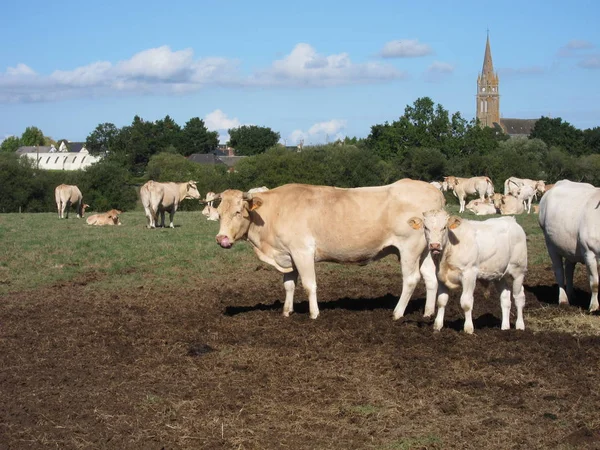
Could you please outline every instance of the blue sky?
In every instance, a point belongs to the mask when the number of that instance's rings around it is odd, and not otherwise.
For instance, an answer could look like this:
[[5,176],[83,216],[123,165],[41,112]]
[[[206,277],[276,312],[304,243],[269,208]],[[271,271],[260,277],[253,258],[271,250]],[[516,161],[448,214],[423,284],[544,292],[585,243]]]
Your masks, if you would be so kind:
[[21,133],[32,124],[53,138],[81,141],[100,123],[110,122],[120,127],[130,124],[136,114],[149,121],[169,115],[182,126],[192,117],[200,117],[226,141],[228,128],[244,125],[267,126],[280,133],[283,142],[292,145],[303,139],[306,146],[345,136],[367,137],[372,125],[394,121],[419,97],[428,96],[452,113],[458,111],[469,121],[475,114],[476,79],[482,68],[487,29],[489,29],[494,68],[500,76],[501,116],[517,118],[560,117],[581,129],[600,126],[600,2],[591,0],[498,2],[464,1],[303,1],[114,1],[5,2],[1,8],[0,45],[0,139]]

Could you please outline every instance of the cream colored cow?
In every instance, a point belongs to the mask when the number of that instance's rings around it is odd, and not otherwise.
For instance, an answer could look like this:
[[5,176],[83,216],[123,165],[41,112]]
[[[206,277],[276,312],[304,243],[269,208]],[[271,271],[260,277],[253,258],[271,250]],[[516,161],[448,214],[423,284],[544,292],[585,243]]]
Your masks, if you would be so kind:
[[472,200],[467,204],[465,208],[470,211],[477,215],[489,215],[496,214],[497,211],[491,199],[484,200],[476,199]]
[[90,225],[102,226],[107,225],[123,225],[120,221],[119,215],[122,214],[122,211],[116,209],[112,209],[104,213],[100,213],[89,216],[86,220],[86,224]]
[[507,215],[522,214],[525,210],[524,206],[523,201],[516,197],[510,194],[504,195],[496,193],[492,198],[495,208],[503,215]]
[[400,257],[402,276],[402,292],[393,314],[394,320],[401,317],[420,278],[425,278],[426,292],[425,316],[430,316],[434,312],[437,287],[433,261],[427,250],[424,235],[412,229],[407,222],[410,217],[432,208],[441,209],[445,202],[442,192],[426,182],[404,179],[390,185],[349,189],[298,184],[284,185],[259,194],[250,194],[236,190],[227,190],[216,196],[222,201],[218,207],[221,225],[215,241],[223,248],[229,248],[240,240],[248,240],[259,259],[273,266],[282,273],[286,292],[283,315],[287,317],[293,312],[294,291],[300,275],[309,299],[310,318],[316,319],[319,315],[315,263],[322,261],[364,264],[394,253]]
[[82,193],[76,185],[71,185],[61,184],[55,188],[55,199],[57,206],[59,220],[66,217],[68,220],[69,210],[72,205],[76,205],[77,214],[77,218],[83,217],[85,213],[85,207],[82,200]]
[[165,227],[165,212],[168,211],[170,216],[170,228],[174,228],[173,218],[181,201],[185,199],[199,199],[200,195],[197,189],[195,180],[181,183],[168,182],[164,183],[152,181],[149,181],[140,188],[140,196],[148,221],[147,228],[154,228],[157,226],[159,212],[161,216],[161,226]]
[[518,196],[518,192],[520,187],[525,185],[529,186],[535,190],[537,194],[543,195],[545,191],[545,182],[542,180],[522,179],[515,177],[511,177],[506,179],[504,183],[504,195],[511,194],[514,196]]
[[453,191],[454,195],[458,198],[460,206],[459,212],[462,213],[465,209],[465,203],[467,195],[478,195],[480,200],[491,197],[494,193],[493,183],[489,177],[484,176],[468,178],[464,178],[452,176],[444,177],[444,183],[448,189]]
[[476,280],[494,281],[500,296],[502,315],[501,330],[510,329],[511,291],[508,286],[508,277],[512,277],[512,292],[517,310],[516,329],[524,330],[523,310],[525,303],[525,296],[523,282],[527,269],[527,246],[525,233],[521,226],[511,217],[489,219],[482,221],[471,221],[455,216],[450,217],[445,210],[425,211],[424,218],[412,217],[408,223],[416,229],[423,229],[429,248],[435,261],[439,283],[437,303],[438,310],[434,325],[434,330],[440,330],[443,326],[444,315],[449,296],[449,290],[462,287],[460,303],[465,315],[464,331],[469,334],[474,332],[472,317]]

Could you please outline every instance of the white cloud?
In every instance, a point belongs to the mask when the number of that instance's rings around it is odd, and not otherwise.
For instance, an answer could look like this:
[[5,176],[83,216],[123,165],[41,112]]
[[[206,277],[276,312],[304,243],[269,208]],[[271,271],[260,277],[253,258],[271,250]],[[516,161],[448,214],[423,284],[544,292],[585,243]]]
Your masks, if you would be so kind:
[[558,55],[562,57],[566,57],[575,56],[579,54],[581,50],[588,50],[594,48],[594,46],[591,42],[583,40],[572,40],[558,50]]
[[27,65],[20,63],[0,74],[0,102],[55,101],[68,98],[147,93],[178,95],[196,91],[209,86],[225,86],[241,88],[252,86],[269,87],[287,86],[292,87],[302,86],[311,87],[384,82],[406,77],[404,73],[389,65],[375,62],[353,63],[347,53],[320,55],[311,45],[301,43],[295,46],[291,53],[284,58],[273,62],[271,66],[250,76],[242,76],[237,60],[218,57],[196,58],[192,49],[174,50],[167,46],[148,49],[134,54],[131,58],[114,63],[109,61],[97,61],[69,70],[57,69],[49,75],[38,74]]
[[580,67],[590,69],[600,69],[600,55],[593,55],[588,57],[581,60],[578,64]]
[[303,141],[305,145],[314,144],[322,144],[327,142],[332,142],[338,139],[343,139],[346,135],[342,132],[346,127],[347,123],[346,120],[332,119],[333,120],[316,123],[309,128],[307,132],[299,129],[293,131],[289,136],[287,141],[288,145],[296,145]]
[[425,80],[431,82],[438,82],[452,74],[454,71],[454,66],[448,63],[438,61],[434,61],[425,71]]
[[362,64],[353,63],[347,53],[334,54],[327,56],[318,54],[313,47],[305,43],[298,43],[290,54],[279,60],[274,61],[269,69],[256,72],[250,79],[250,84],[265,86],[297,86],[316,87],[381,82],[404,78],[406,75],[392,66],[373,62],[361,63]]
[[380,56],[384,58],[398,58],[419,57],[428,55],[433,53],[433,49],[429,45],[421,43],[416,39],[408,39],[404,40],[395,40],[386,43],[380,53]]
[[219,109],[217,109],[206,115],[204,120],[206,127],[210,130],[227,130],[231,128],[236,128],[241,126],[240,121],[236,118],[229,119],[225,113]]

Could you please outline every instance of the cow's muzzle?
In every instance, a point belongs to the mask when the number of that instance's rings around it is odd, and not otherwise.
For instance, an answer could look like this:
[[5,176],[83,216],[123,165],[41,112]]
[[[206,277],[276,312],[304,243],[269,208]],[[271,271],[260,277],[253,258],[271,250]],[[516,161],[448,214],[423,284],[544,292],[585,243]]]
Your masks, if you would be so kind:
[[216,238],[217,243],[223,248],[229,248],[233,245],[232,244],[228,237],[224,235],[217,235]]
[[436,256],[440,254],[442,250],[441,244],[439,243],[430,243],[429,245],[429,249],[432,254],[432,255],[436,255]]

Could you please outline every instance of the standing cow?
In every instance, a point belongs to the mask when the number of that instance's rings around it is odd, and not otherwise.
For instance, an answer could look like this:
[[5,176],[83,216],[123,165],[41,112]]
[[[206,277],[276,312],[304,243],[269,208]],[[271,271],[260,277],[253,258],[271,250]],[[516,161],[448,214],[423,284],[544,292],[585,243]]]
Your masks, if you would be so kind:
[[273,266],[282,273],[286,292],[283,315],[287,317],[293,310],[293,297],[299,275],[308,296],[311,319],[319,316],[315,263],[322,261],[365,264],[393,253],[400,257],[403,284],[400,298],[393,314],[394,320],[401,317],[422,274],[427,288],[425,315],[430,316],[434,312],[437,287],[434,264],[428,251],[423,233],[416,232],[407,223],[408,218],[430,209],[444,207],[444,197],[440,191],[426,182],[404,179],[386,186],[347,189],[297,184],[284,185],[257,195],[234,190],[227,190],[216,196],[221,202],[218,208],[220,229],[215,241],[223,248],[229,248],[238,240],[249,240],[259,259]]
[[540,194],[540,196],[544,194],[545,190],[545,182],[542,180],[522,179],[515,177],[510,177],[504,181],[504,195],[511,194],[514,196],[518,196],[519,188],[525,185],[530,186],[535,192]]
[[454,195],[458,198],[460,206],[459,212],[462,213],[465,209],[465,204],[467,195],[478,195],[480,200],[491,197],[494,193],[493,183],[489,177],[484,176],[468,178],[464,178],[452,176],[444,177],[443,185],[447,186],[447,188],[453,191]]
[[156,182],[151,180],[144,184],[140,190],[140,196],[148,222],[147,228],[156,228],[158,220],[159,212],[161,216],[161,226],[165,227],[165,212],[168,211],[170,216],[170,228],[174,228],[173,219],[176,212],[181,201],[185,199],[199,199],[200,195],[197,189],[195,180],[181,183],[167,182],[166,183]]
[[600,189],[586,183],[580,183],[563,180],[556,183],[552,189],[545,193],[540,202],[539,215],[539,223],[543,231],[556,281],[559,287],[559,304],[568,304],[574,293],[573,284],[573,276],[576,263],[583,263],[587,266],[591,295],[589,312],[599,310],[598,293],[598,260],[600,256]]
[[83,217],[85,213],[84,210],[85,208],[82,199],[82,194],[79,188],[75,185],[71,185],[61,184],[55,188],[55,198],[57,206],[58,214],[59,219],[68,218],[70,208],[72,205],[76,205],[77,214],[77,218]]
[[471,221],[455,216],[450,217],[445,210],[427,211],[423,219],[414,216],[408,223],[416,229],[423,229],[430,250],[434,256],[439,283],[437,304],[438,310],[433,329],[440,330],[443,326],[444,315],[449,295],[449,289],[455,289],[462,286],[460,303],[465,315],[464,331],[470,334],[474,331],[472,313],[476,280],[494,281],[499,292],[502,312],[502,331],[510,328],[511,291],[508,287],[507,278],[512,277],[512,292],[517,310],[516,329],[524,330],[523,310],[525,303],[525,296],[523,282],[527,267],[527,249],[525,232],[513,217],[498,218],[481,221]]

